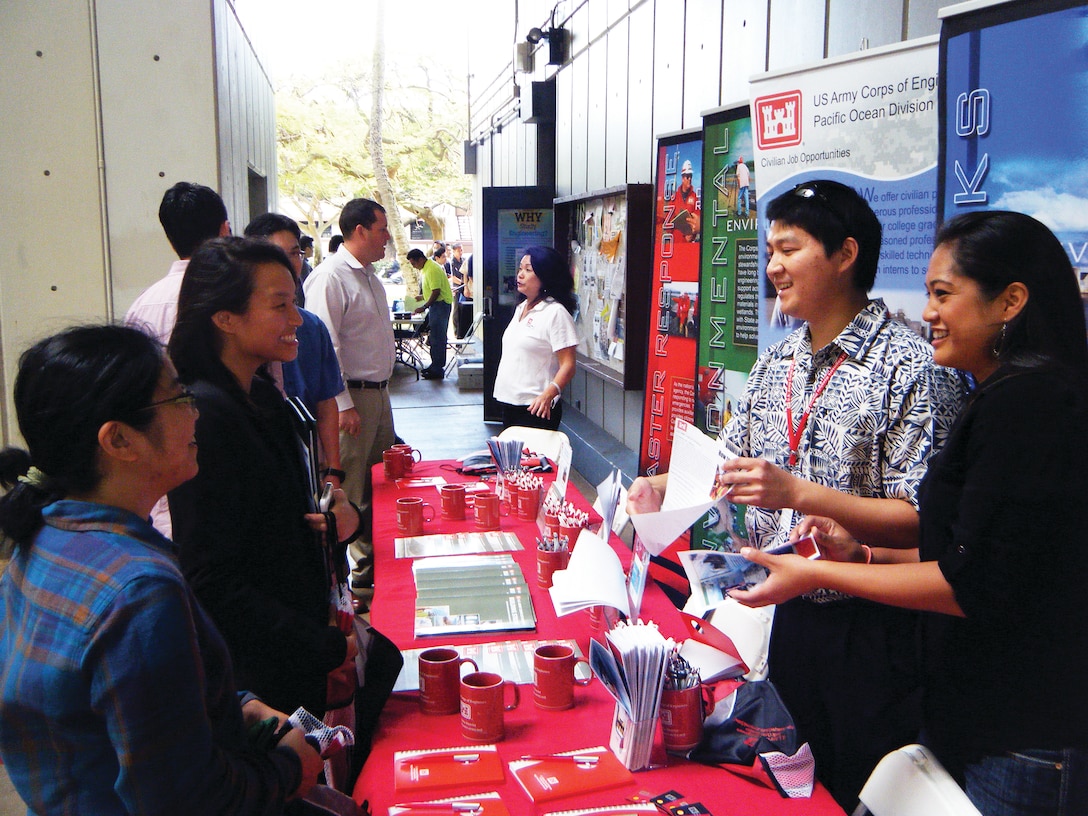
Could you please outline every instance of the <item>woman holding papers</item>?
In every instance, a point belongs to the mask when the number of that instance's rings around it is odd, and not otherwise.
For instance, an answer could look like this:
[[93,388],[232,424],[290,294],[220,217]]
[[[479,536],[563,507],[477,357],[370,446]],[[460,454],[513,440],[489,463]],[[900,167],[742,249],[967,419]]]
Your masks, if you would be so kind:
[[[315,530],[324,527],[324,516],[314,513],[301,448],[285,401],[264,368],[269,362],[293,360],[297,353],[296,328],[302,323],[294,303],[294,284],[287,257],[279,247],[253,239],[225,238],[208,242],[193,255],[180,289],[178,319],[168,348],[182,382],[191,388],[201,415],[196,425],[200,470],[196,478],[170,492],[170,508],[183,571],[229,644],[238,681],[278,708],[291,711],[300,706],[319,716],[342,692],[336,689],[354,681],[355,636],[343,633],[330,616],[330,566]],[[358,514],[338,489],[333,506],[339,538],[348,539],[358,527]]]
[[1088,358],[1082,297],[1064,247],[1040,222],[1015,212],[976,212],[957,216],[941,228],[925,280],[929,299],[923,316],[931,325],[935,362],[969,371],[978,384],[942,450],[933,457],[919,494],[919,550],[875,550],[856,543],[831,519],[807,518],[793,534],[815,533],[821,548],[838,559],[818,561],[743,551],[772,573],[764,584],[732,596],[749,605],[777,603],[821,587],[925,613],[922,628],[925,657],[925,740],[984,814],[1088,813],[1088,617],[1083,607],[1088,581],[1088,552],[1082,510],[1088,488]]
[[526,426],[557,430],[562,417],[561,391],[573,377],[578,334],[572,317],[576,305],[572,276],[562,256],[551,247],[530,247],[525,251],[517,275],[517,290],[525,299],[517,308],[503,335],[501,357],[495,381],[494,396],[503,406],[503,427]]

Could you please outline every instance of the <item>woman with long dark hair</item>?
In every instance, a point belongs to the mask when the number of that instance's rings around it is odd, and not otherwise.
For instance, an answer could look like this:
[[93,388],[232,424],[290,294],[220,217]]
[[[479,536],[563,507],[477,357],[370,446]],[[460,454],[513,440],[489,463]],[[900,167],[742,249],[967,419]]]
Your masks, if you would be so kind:
[[562,418],[561,393],[574,375],[578,334],[572,317],[576,308],[573,277],[565,261],[557,251],[549,247],[536,246],[526,249],[517,273],[517,290],[524,299],[518,306],[503,335],[502,354],[496,376],[494,396],[503,406],[503,428],[514,425],[557,430]]
[[157,340],[129,327],[96,326],[70,329],[39,342],[22,355],[13,395],[20,431],[29,448],[0,451],[0,481],[9,490],[0,500],[0,531],[15,550],[0,585],[0,752],[12,783],[33,813],[280,813],[287,798],[309,791],[322,767],[321,759],[295,728],[270,752],[247,742],[247,728],[268,717],[286,718],[254,698],[240,706],[226,644],[183,578],[173,544],[153,528],[147,518],[159,497],[197,473],[194,397],[181,387]]
[[925,660],[923,737],[983,814],[1088,814],[1088,618],[1083,607],[1088,581],[1088,550],[1082,510],[1088,482],[1088,351],[1081,293],[1068,257],[1055,236],[1039,221],[1018,213],[985,210],[956,216],[940,228],[926,278],[928,301],[923,316],[931,325],[935,363],[969,372],[978,384],[941,450],[933,456],[919,491],[919,550],[865,548],[831,519],[809,517],[795,529],[794,538],[813,532],[821,548],[836,560],[809,561],[797,556],[773,556],[747,549],[742,553],[771,570],[766,583],[733,596],[750,605],[780,602],[823,587],[886,604],[926,611],[922,629]]
[[[172,490],[168,499],[184,572],[229,644],[240,682],[274,705],[292,711],[300,705],[318,716],[354,690],[355,636],[340,629],[330,607],[329,560],[315,531],[325,523],[314,509],[300,443],[289,409],[265,368],[270,362],[287,362],[297,356],[296,328],[302,323],[294,301],[294,281],[287,257],[278,246],[252,239],[226,238],[206,242],[192,257],[180,290],[178,319],[168,348],[182,382],[191,388],[201,415],[196,427],[201,472],[193,480]],[[358,516],[341,491],[334,491],[333,510],[340,539],[348,539],[358,526]]]

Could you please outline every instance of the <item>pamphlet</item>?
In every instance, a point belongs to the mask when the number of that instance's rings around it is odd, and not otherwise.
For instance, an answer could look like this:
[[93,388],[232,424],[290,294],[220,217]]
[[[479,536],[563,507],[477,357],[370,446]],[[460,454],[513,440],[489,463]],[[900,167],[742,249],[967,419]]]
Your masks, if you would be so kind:
[[519,784],[532,801],[539,803],[634,783],[634,776],[604,745],[595,747],[549,755],[526,757],[509,762],[510,769]]
[[653,802],[640,802],[629,804],[560,811],[547,811],[544,816],[640,816],[644,814],[661,813]]
[[446,556],[417,559],[413,564],[417,595],[414,632],[417,637],[504,630],[535,630],[536,620],[529,589],[520,568],[508,553]]
[[490,552],[503,552],[520,551],[524,549],[516,534],[501,531],[485,531],[426,535],[395,538],[395,558],[414,558],[432,556],[468,554]]
[[417,489],[431,486],[438,487],[447,483],[447,480],[441,476],[421,476],[417,477],[405,477],[394,480],[398,489]]
[[626,616],[630,611],[630,602],[627,591],[627,581],[621,562],[612,547],[592,532],[583,529],[572,552],[566,569],[553,572],[553,584],[549,591],[557,616],[562,616],[594,606],[602,605],[614,607]]
[[390,806],[387,811],[389,816],[433,816],[444,811],[454,815],[459,814],[463,816],[509,816],[509,812],[496,790],[482,793],[408,803],[400,803]]
[[725,599],[729,590],[736,588],[742,589],[751,587],[764,581],[768,574],[765,568],[750,561],[739,554],[712,550],[689,550],[678,553],[691,587],[691,593],[703,606],[713,606]]
[[495,745],[472,745],[468,746],[436,749],[396,751],[393,758],[394,766],[394,783],[396,791],[423,790],[449,786],[488,785],[504,782],[505,772]]
[[711,496],[719,461],[723,456],[732,457],[721,450],[720,444],[695,426],[677,417],[674,428],[672,462],[684,462],[684,467],[671,470],[660,512],[636,513],[630,519],[651,555],[659,555],[680,536],[717,501]]

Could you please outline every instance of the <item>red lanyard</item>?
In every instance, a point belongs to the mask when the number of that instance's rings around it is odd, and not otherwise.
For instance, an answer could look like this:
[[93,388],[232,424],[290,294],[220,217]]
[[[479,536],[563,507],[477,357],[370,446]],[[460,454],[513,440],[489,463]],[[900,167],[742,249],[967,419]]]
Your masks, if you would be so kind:
[[791,359],[786,386],[786,409],[789,452],[789,466],[794,468],[797,464],[799,445],[813,407],[834,374],[848,356],[844,351],[823,377],[816,387],[807,407],[800,420],[798,426],[794,429],[792,406],[792,386],[796,357]]

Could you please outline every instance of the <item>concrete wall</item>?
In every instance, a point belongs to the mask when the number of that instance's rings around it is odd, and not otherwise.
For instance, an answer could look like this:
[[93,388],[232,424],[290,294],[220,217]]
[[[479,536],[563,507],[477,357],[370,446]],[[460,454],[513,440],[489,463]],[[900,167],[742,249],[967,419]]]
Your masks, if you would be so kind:
[[[530,82],[554,78],[556,86],[556,196],[576,195],[622,184],[652,183],[656,136],[702,126],[702,111],[747,101],[750,76],[939,32],[938,0],[702,0],[558,0],[519,0],[516,25],[513,4],[494,4],[494,32],[504,32],[510,41],[470,47],[471,137],[478,143],[477,187],[537,185],[534,135],[538,125],[521,122],[520,107],[530,92]],[[581,368],[564,396],[568,404],[633,451],[640,445],[643,392],[624,392]],[[512,54],[531,27],[549,28],[554,7],[556,22],[571,31],[570,60],[561,66],[547,65],[549,42],[539,43],[531,73],[513,72],[513,59],[501,65],[495,54]]]
[[[181,179],[204,183],[221,191],[235,227],[245,226],[252,207],[264,211],[275,205],[275,133],[272,88],[227,0],[176,0],[171,3],[109,3],[90,0],[8,0],[0,5],[0,120],[0,202],[0,243],[5,249],[0,267],[0,386],[5,396],[0,424],[5,444],[17,437],[10,399],[19,353],[36,339],[70,324],[121,317],[142,289],[163,275],[175,257],[158,223],[157,210],[164,190]],[[260,198],[251,199],[251,181],[263,178]]]

